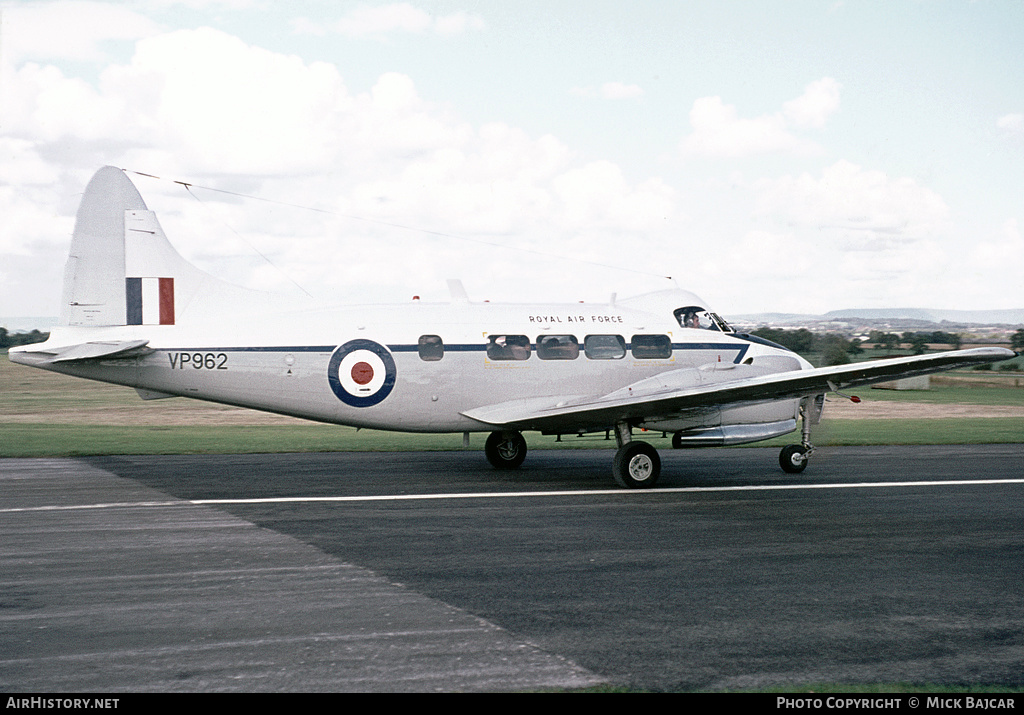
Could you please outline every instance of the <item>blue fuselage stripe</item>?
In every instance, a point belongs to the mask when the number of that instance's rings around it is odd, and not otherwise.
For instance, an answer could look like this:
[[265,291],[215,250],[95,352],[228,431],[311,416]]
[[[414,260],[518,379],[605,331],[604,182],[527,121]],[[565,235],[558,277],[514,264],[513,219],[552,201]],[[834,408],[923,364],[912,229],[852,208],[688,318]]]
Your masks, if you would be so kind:
[[[331,353],[338,347],[333,345],[323,346],[254,346],[218,347],[162,348],[169,352],[249,352],[286,353],[292,352],[311,353]],[[749,349],[749,345],[728,343],[672,343],[673,354],[677,351],[736,351],[734,362],[739,363]],[[486,352],[487,344],[444,344],[444,352]],[[418,344],[394,344],[386,346],[392,353],[416,353],[420,350]],[[627,351],[632,349],[632,344],[626,344]],[[531,344],[531,351],[536,352],[536,346]]]

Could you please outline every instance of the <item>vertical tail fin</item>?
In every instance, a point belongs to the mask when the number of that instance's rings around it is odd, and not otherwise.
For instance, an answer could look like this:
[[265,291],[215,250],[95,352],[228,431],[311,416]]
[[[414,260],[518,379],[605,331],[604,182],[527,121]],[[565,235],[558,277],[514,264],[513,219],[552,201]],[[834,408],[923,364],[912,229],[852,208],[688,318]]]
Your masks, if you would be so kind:
[[86,189],[77,213],[70,251],[65,270],[60,321],[60,325],[125,325],[127,320],[125,280],[125,212],[131,210],[147,211],[146,205],[136,188],[120,169],[108,166],[101,169],[93,176]]
[[220,310],[251,308],[272,299],[270,295],[225,283],[200,270],[184,259],[168,241],[154,213],[148,209],[139,192],[121,169],[107,166],[99,170],[89,182],[77,213],[69,257],[65,270],[60,325],[75,326],[179,325],[183,318],[198,320]]

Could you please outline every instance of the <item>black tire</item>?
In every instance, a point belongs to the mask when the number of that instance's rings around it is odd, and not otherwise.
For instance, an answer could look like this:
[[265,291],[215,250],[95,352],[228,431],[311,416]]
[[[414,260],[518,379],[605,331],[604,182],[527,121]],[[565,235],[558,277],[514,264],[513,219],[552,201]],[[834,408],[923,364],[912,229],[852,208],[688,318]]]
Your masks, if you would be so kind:
[[785,472],[793,474],[803,472],[807,465],[808,461],[807,449],[800,445],[788,445],[781,450],[779,457],[779,462],[780,466]]
[[639,441],[631,441],[617,450],[613,463],[613,475],[617,483],[622,487],[635,489],[650,488],[655,485],[660,475],[661,463],[656,449],[647,443]]
[[677,432],[673,434],[671,442],[673,449],[680,449],[683,447],[682,440],[682,436],[680,432]]
[[488,437],[485,444],[485,455],[492,466],[497,469],[504,470],[516,469],[522,464],[526,457],[527,451],[526,441],[519,432],[506,432],[494,431]]

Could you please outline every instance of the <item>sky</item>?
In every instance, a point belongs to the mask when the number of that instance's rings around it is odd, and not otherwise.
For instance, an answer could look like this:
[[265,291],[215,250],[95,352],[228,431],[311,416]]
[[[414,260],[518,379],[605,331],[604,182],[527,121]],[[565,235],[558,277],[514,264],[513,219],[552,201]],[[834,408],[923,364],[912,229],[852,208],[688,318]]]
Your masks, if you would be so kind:
[[125,168],[179,252],[206,271],[249,287],[310,295],[334,304],[449,299],[446,279],[458,278],[473,301],[596,301],[676,287],[695,292],[722,315],[762,312],[818,313],[847,308],[1003,309],[1024,307],[1024,2],[926,0],[749,2],[686,0],[343,1],[195,0],[0,2],[0,316],[55,316],[77,203],[90,176],[104,164]]

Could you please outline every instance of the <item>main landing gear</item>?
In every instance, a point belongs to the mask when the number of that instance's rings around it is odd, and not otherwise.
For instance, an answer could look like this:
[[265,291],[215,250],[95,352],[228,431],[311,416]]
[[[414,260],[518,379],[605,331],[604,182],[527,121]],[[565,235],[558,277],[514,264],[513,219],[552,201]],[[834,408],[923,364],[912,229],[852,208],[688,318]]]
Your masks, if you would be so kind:
[[[628,424],[616,425],[616,437],[619,447],[613,459],[613,476],[618,484],[627,488],[649,488],[654,486],[660,476],[661,466],[660,458],[655,448],[644,442],[631,440],[631,431]],[[509,470],[518,468],[525,459],[527,451],[526,441],[518,431],[494,431],[488,437],[485,444],[485,455],[494,469]]]
[[615,430],[618,448],[613,461],[613,477],[620,486],[627,488],[652,488],[660,477],[661,463],[657,450],[648,443],[631,440],[631,429],[628,424],[618,423]]
[[527,452],[526,442],[521,433],[514,431],[494,431],[488,437],[485,444],[485,455],[492,466],[497,469],[504,470],[517,469],[525,459]]

